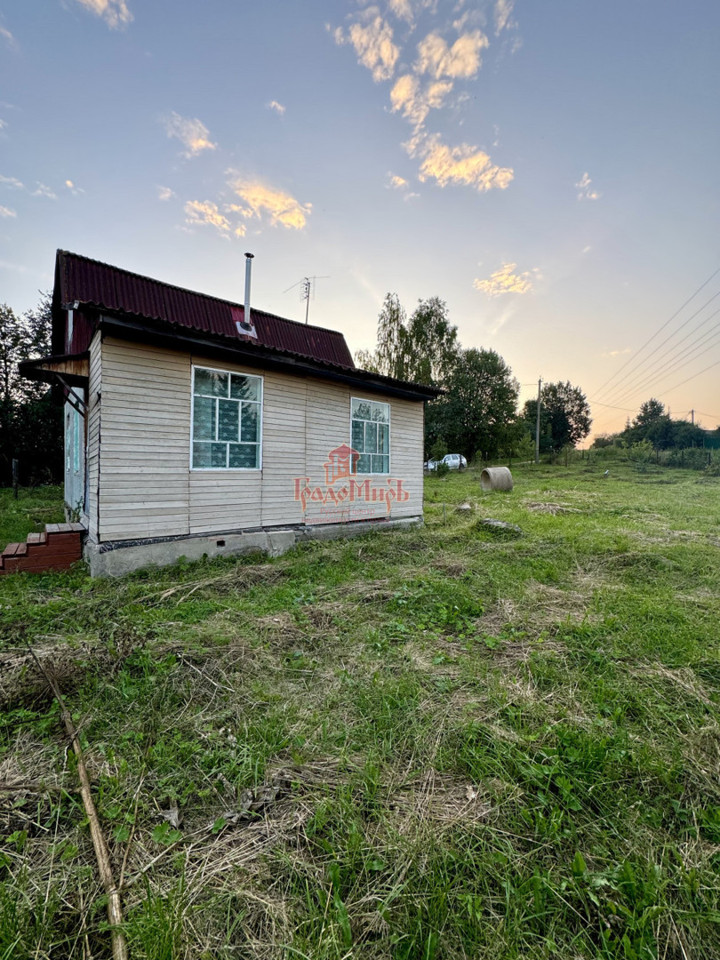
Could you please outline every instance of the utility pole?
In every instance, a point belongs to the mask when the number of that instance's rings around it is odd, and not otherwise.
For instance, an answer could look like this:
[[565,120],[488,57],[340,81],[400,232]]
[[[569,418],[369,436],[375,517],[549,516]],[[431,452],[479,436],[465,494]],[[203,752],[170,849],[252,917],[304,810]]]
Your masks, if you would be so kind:
[[695,422],[694,419],[694,409],[692,409],[691,412],[691,423],[693,426]]
[[311,290],[311,280],[306,276],[303,281],[303,296],[306,302],[305,322],[306,326],[308,324],[309,310],[309,306]]
[[541,405],[541,389],[542,379],[539,377],[538,384],[537,413],[536,418],[536,434],[535,457],[535,463],[538,464],[540,456],[540,427]]
[[310,276],[306,276],[296,283],[287,288],[284,292],[285,294],[295,287],[302,285],[301,300],[304,300],[306,304],[305,313],[305,324],[308,324],[309,316],[309,305],[311,297],[314,299],[314,289],[317,279],[322,279],[329,278],[329,275],[308,277]]

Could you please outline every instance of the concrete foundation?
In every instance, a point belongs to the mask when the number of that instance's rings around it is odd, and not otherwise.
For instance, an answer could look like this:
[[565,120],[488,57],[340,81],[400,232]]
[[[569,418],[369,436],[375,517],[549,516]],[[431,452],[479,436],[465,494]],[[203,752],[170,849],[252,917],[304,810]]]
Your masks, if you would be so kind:
[[391,520],[374,520],[349,523],[266,529],[181,537],[99,543],[85,542],[84,553],[92,576],[118,577],[147,566],[167,566],[181,559],[198,560],[204,557],[235,556],[253,553],[261,553],[272,557],[281,555],[298,543],[309,540],[332,540],[375,532],[422,525],[422,516]]

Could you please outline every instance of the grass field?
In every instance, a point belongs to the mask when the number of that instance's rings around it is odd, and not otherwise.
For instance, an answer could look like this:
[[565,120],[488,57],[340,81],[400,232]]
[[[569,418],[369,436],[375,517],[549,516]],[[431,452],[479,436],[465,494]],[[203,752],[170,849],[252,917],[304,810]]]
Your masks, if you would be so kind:
[[[302,547],[278,560],[213,561],[136,574],[120,581],[92,581],[84,574],[0,577],[0,959],[109,957],[106,913],[72,759],[55,704],[27,652],[27,641],[57,677],[77,725],[123,898],[131,957],[164,960],[396,958],[400,960],[522,958],[702,960],[720,957],[720,479],[682,471],[638,472],[581,463],[569,467],[521,467],[511,494],[481,494],[477,472],[426,480],[426,526],[420,529]],[[519,525],[521,536],[481,526],[485,516]],[[471,513],[454,512],[463,500],[472,503]]]
[[0,551],[10,542],[25,541],[27,533],[42,531],[46,523],[61,522],[65,521],[62,489],[58,487],[47,486],[32,489],[20,488],[15,500],[12,489],[0,487]]

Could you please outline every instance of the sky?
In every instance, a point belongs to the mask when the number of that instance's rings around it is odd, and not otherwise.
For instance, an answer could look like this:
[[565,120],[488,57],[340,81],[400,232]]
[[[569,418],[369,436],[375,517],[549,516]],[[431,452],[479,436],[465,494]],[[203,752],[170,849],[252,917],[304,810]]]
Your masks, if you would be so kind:
[[421,298],[444,299],[463,345],[500,352],[520,383],[522,402],[537,393],[537,381],[569,381],[582,389],[591,404],[594,434],[618,431],[650,396],[661,400],[672,414],[712,429],[720,424],[720,220],[720,59],[716,53],[720,16],[718,0],[380,0],[263,0],[0,0],[0,301],[23,313],[52,287],[55,250],[62,248],[173,284],[243,302],[245,250],[253,252],[253,304],[281,316],[304,320],[303,277],[313,277],[309,322],[342,331],[352,351],[374,347],[378,313],[387,292],[396,292],[409,314]]

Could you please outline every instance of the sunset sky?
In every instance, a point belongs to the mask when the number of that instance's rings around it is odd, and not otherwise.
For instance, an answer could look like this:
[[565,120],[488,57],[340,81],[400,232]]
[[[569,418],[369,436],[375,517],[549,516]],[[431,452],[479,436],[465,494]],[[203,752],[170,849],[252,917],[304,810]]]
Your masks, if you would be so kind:
[[396,292],[409,313],[419,299],[436,295],[446,300],[463,345],[497,349],[521,383],[524,401],[543,380],[570,380],[589,396],[597,433],[618,430],[651,395],[710,429],[720,424],[720,62],[720,4],[715,0],[456,0],[249,2],[225,0],[0,0],[0,300],[20,312],[38,303],[38,290],[51,289],[55,250],[59,247],[182,286],[241,302],[244,288],[244,250],[254,252],[253,300],[258,308],[303,320],[300,280],[317,275],[309,320],[344,332],[352,350],[374,346],[377,315],[387,291]]

